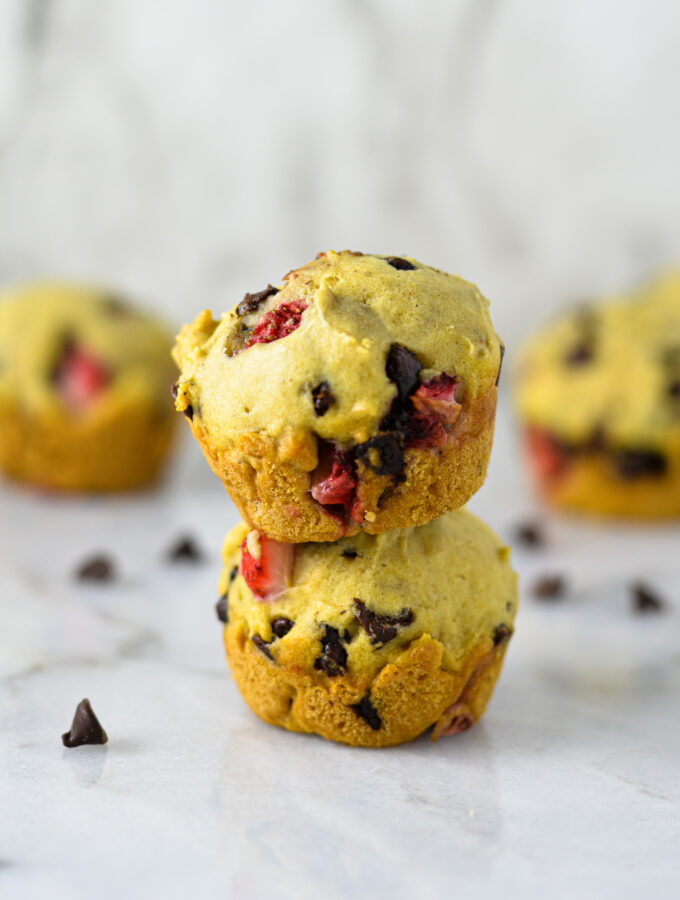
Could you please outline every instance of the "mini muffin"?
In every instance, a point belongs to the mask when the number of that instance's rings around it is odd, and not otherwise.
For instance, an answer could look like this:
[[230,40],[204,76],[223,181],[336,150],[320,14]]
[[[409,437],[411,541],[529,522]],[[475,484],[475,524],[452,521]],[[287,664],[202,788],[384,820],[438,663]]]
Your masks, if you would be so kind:
[[680,272],[659,279],[629,298],[610,300],[577,309],[535,335],[521,353],[516,392],[530,466],[543,496],[556,507],[612,516],[662,518],[680,516]]
[[480,520],[460,509],[422,526],[370,535],[364,532],[332,543],[281,544],[240,523],[226,538],[218,613],[225,623],[224,642],[233,677],[250,708],[267,723],[357,746],[388,746],[412,740],[433,725],[432,739],[466,729],[480,718],[491,696],[511,633],[517,604],[516,577],[509,565],[509,551]]
[[155,479],[170,444],[176,418],[168,390],[176,374],[169,357],[172,339],[163,326],[114,295],[84,286],[46,283],[12,289],[0,298],[0,466],[11,476],[44,488],[71,491],[115,491],[141,487]]
[[174,354],[181,371],[175,399],[216,474],[221,478],[244,519],[275,539],[288,542],[329,541],[364,530],[371,533],[423,523],[465,503],[483,482],[492,440],[501,349],[488,314],[488,301],[468,282],[409,259],[329,251],[285,277],[283,286],[248,295],[218,322],[206,310],[180,332]]

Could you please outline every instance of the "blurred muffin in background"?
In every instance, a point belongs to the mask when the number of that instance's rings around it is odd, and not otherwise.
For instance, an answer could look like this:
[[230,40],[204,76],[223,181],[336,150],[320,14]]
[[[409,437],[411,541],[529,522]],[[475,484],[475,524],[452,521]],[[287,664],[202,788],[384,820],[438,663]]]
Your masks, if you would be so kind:
[[171,443],[175,419],[169,388],[175,374],[169,355],[172,339],[163,324],[111,293],[82,285],[42,283],[14,288],[0,296],[0,465],[9,476],[46,488],[71,491],[114,491],[140,488],[155,479]]
[[516,399],[529,465],[541,493],[554,507],[618,517],[659,518],[680,516],[680,271],[663,276],[630,296],[579,307],[535,334],[521,350],[515,379]]

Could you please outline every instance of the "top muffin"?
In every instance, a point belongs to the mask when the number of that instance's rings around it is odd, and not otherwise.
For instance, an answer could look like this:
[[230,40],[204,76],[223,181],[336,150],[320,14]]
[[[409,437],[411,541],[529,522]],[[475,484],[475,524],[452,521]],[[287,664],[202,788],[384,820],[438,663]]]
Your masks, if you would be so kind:
[[492,435],[501,346],[489,319],[488,302],[473,284],[410,259],[330,251],[284,277],[283,286],[248,295],[217,322],[206,310],[180,332],[174,353],[181,371],[175,404],[191,421],[192,429],[245,519],[271,536],[284,541],[332,540],[363,528],[372,533],[421,523],[463,504],[482,483]]

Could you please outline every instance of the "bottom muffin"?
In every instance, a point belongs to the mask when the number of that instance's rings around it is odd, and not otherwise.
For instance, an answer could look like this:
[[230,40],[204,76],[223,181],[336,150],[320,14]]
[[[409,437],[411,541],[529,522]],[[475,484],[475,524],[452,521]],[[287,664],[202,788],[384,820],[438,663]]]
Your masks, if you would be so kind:
[[412,740],[433,725],[432,740],[467,729],[481,717],[490,698],[512,630],[517,604],[516,577],[509,564],[509,551],[483,523],[462,509],[424,525],[372,535],[363,533],[331,543],[281,544],[241,524],[226,536],[218,612],[225,623],[224,640],[230,667],[240,692],[253,711],[268,723],[357,746],[388,746]]

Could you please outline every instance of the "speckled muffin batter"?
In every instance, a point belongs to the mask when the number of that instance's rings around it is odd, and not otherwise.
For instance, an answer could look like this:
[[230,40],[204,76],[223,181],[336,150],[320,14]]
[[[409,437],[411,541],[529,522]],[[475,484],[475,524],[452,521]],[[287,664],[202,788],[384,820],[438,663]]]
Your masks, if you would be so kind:
[[9,475],[45,488],[80,491],[114,491],[140,487],[154,480],[167,453],[176,420],[168,390],[177,373],[168,357],[172,341],[164,326],[112,294],[80,285],[47,283],[18,287],[0,296],[0,465]]
[[225,624],[224,639],[231,671],[246,702],[263,720],[295,731],[317,733],[328,739],[359,746],[386,746],[409,741],[434,725],[432,739],[466,729],[482,716],[493,689],[512,630],[517,604],[516,577],[510,566],[509,551],[484,524],[463,509],[421,526],[369,535],[364,532],[332,543],[281,544],[241,524],[226,537],[219,612]]
[[283,286],[250,294],[217,322],[207,310],[179,334],[174,356],[181,370],[176,398],[206,456],[246,520],[281,541],[333,540],[363,530],[372,533],[423,523],[463,504],[482,485],[491,445],[502,348],[488,316],[488,303],[473,284],[410,259],[344,252],[320,254],[316,260],[286,275]]
[[521,353],[517,382],[517,400],[532,470],[545,497],[556,506],[594,513],[635,517],[667,517],[680,515],[680,272],[659,279],[632,296],[581,307],[536,334]]

